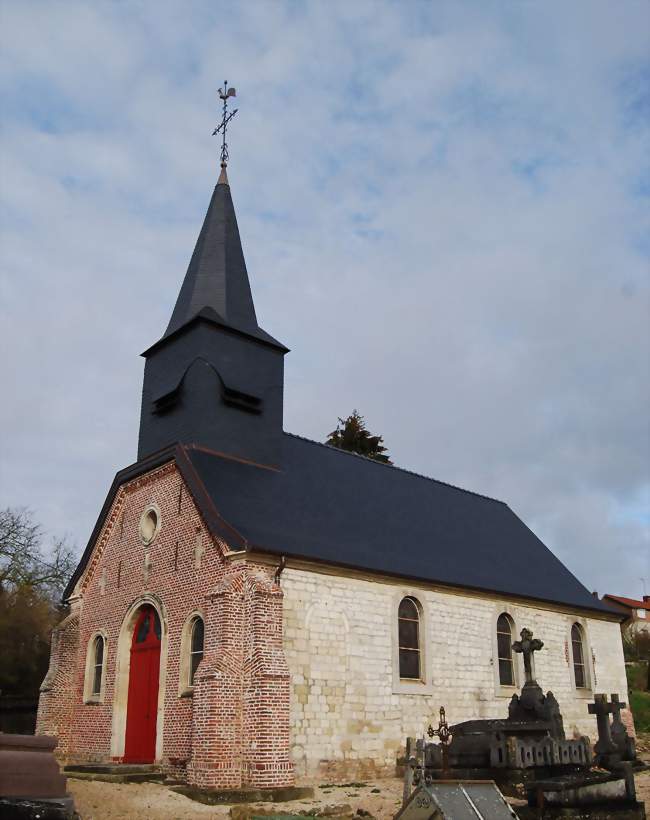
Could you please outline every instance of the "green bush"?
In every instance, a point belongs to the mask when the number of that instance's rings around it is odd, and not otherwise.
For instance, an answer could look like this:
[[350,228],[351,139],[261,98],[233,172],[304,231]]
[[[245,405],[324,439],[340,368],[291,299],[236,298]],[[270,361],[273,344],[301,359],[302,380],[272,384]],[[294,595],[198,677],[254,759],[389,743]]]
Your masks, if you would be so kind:
[[636,731],[639,732],[646,732],[650,731],[650,693],[638,691],[634,691],[630,693],[630,706],[633,713]]
[[648,673],[648,661],[639,661],[629,662],[625,663],[628,686],[629,689],[643,691],[647,689]]

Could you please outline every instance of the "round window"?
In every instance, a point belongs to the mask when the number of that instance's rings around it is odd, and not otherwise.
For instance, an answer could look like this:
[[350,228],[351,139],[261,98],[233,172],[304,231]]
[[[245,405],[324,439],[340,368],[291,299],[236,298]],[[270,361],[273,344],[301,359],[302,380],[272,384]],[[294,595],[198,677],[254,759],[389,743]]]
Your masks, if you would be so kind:
[[140,519],[139,530],[140,538],[145,545],[150,544],[156,536],[160,528],[160,517],[159,510],[153,506],[149,506],[143,513]]

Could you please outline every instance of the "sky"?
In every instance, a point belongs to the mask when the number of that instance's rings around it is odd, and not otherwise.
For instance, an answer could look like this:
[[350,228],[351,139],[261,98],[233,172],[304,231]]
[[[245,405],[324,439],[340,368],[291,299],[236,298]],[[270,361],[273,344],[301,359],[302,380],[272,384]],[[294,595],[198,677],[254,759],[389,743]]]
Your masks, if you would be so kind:
[[0,0],[0,362],[3,398],[0,404],[0,506],[29,506],[51,536],[66,536],[82,550],[116,471],[135,461],[143,361],[139,355],[165,330],[218,174],[218,139],[210,135],[221,113],[216,91],[226,78],[237,90],[237,113],[229,133],[229,176],[260,325],[292,349],[286,359],[284,429],[322,442],[341,417],[358,408],[399,466],[505,500],[591,591],[638,597],[650,589],[650,207],[650,5],[633,0],[557,2],[294,0],[101,2]]

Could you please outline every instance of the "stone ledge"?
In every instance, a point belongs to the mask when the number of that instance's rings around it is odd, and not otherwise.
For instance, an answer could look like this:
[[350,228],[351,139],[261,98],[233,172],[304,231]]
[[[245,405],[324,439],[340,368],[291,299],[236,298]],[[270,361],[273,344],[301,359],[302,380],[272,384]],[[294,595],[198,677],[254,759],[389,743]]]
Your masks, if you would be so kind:
[[120,783],[162,782],[165,778],[157,765],[128,765],[124,764],[108,765],[97,764],[95,765],[71,765],[64,768],[65,777],[73,779]]
[[282,787],[270,789],[202,789],[185,786],[177,786],[170,789],[198,802],[210,805],[267,802],[277,803],[314,797],[314,789],[310,787]]
[[100,773],[78,772],[72,772],[65,774],[69,779],[97,781],[116,783],[120,783],[163,782],[164,778],[163,774],[150,773],[116,774]]

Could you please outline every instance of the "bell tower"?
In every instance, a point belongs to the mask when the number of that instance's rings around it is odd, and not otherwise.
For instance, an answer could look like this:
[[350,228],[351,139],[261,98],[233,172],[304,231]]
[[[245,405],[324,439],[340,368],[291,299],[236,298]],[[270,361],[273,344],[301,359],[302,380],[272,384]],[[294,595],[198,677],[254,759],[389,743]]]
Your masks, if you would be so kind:
[[[269,465],[279,465],[282,437],[284,356],[289,350],[258,325],[226,169],[227,148],[222,147],[222,168],[168,326],[162,338],[143,353],[145,364],[138,451],[139,460],[173,443],[195,444],[233,456]],[[233,115],[226,117],[224,100],[224,125]]]

